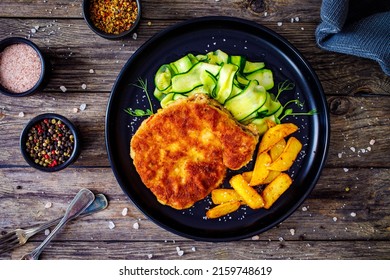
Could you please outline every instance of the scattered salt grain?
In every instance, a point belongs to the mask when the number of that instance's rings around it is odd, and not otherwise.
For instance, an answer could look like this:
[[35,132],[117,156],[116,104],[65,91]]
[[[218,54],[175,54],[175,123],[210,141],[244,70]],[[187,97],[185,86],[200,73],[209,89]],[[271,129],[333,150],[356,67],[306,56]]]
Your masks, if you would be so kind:
[[51,202],[47,202],[45,205],[45,208],[51,208],[52,207],[52,203]]
[[374,145],[376,141],[373,139],[371,140],[370,140],[369,144],[372,145]]
[[133,33],[132,37],[135,41],[136,40],[138,36],[137,33]]
[[355,147],[350,147],[350,149],[353,153],[354,152],[356,151]]
[[302,32],[304,29],[304,27],[301,27]]
[[44,233],[47,237],[50,233],[50,230],[48,229],[47,228],[44,232]]
[[195,249],[197,248],[193,247],[190,249],[194,252],[197,250]]
[[78,108],[73,108],[73,112],[76,113],[78,112]]
[[90,68],[89,73],[93,74],[91,73],[94,73],[94,71],[95,70],[91,69]]
[[128,208],[124,208],[122,211],[122,216],[126,216],[128,212]]
[[343,168],[344,172],[348,172],[350,170],[347,168]]
[[84,103],[80,105],[79,109],[82,111],[84,111],[86,109],[87,105]]
[[21,112],[17,115],[20,117],[24,117],[25,116],[24,112]]
[[342,158],[342,153],[338,153],[338,158]]
[[258,235],[256,235],[252,237],[252,240],[259,240],[260,239]]
[[371,147],[367,147],[366,149],[367,151],[371,151]]
[[279,237],[279,241],[282,242],[284,240],[283,237]]
[[299,17],[295,17],[295,21],[298,22],[299,22],[300,18]]
[[133,225],[133,229],[139,229],[139,223],[137,222],[136,221]]
[[176,249],[177,253],[179,256],[183,256],[184,255],[184,251],[180,249],[181,248],[177,246]]
[[115,227],[115,225],[113,221],[109,221],[108,225],[109,229],[114,229]]
[[303,208],[302,206],[302,211],[305,212],[309,209],[305,206]]
[[290,232],[293,237],[295,234],[295,229],[290,229]]
[[268,12],[264,12],[264,16],[267,16],[268,14]]
[[86,89],[87,87],[87,85],[86,84],[82,84],[81,87],[82,89]]
[[66,92],[67,90],[68,89],[64,86],[60,86],[60,90],[63,92]]
[[282,22],[278,22],[277,25],[278,26],[282,26],[283,23]]
[[333,221],[336,222],[337,221],[337,217],[333,217]]
[[356,217],[356,213],[355,212],[351,212],[350,215],[352,217]]
[[152,259],[153,255],[151,254],[149,254],[147,255],[148,259]]
[[32,28],[31,31],[32,34],[34,34],[38,31],[34,28]]

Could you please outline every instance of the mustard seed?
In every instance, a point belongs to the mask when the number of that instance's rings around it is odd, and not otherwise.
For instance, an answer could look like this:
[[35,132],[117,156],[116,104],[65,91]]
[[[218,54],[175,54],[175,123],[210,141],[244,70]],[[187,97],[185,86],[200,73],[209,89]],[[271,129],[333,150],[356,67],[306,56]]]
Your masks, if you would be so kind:
[[114,0],[110,1],[100,0],[91,0],[90,5],[90,9],[91,19],[93,23],[96,27],[104,32],[111,34],[119,34],[130,29],[136,20],[138,13],[138,9],[136,1],[132,0]]

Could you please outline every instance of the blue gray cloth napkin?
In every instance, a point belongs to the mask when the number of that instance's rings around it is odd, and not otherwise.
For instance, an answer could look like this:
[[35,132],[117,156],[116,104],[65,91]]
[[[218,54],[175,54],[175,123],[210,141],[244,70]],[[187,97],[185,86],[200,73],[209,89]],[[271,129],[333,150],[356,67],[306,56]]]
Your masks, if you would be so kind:
[[326,50],[377,60],[385,74],[390,76],[390,0],[323,0],[321,8],[321,17],[322,21],[318,26],[315,33],[317,44],[322,48]]

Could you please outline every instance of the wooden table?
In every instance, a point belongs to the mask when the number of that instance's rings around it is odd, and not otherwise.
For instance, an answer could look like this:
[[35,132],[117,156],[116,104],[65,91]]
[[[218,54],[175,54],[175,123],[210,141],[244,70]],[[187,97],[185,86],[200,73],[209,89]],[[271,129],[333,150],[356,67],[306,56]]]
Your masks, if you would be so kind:
[[[11,229],[49,220],[62,215],[73,196],[83,187],[106,194],[110,204],[106,210],[71,223],[52,242],[41,255],[42,259],[161,259],[390,259],[390,132],[389,128],[390,94],[390,78],[383,73],[377,63],[370,60],[324,51],[315,45],[314,31],[319,22],[320,1],[304,0],[247,1],[243,0],[173,1],[143,0],[142,20],[136,34],[123,40],[111,41],[100,38],[91,31],[82,18],[81,1],[37,0],[20,1],[2,0],[0,6],[0,39],[12,36],[26,37],[38,45],[49,57],[53,67],[51,78],[46,88],[37,94],[23,98],[0,97],[0,230],[2,234]],[[313,192],[298,210],[280,225],[258,236],[240,241],[216,243],[189,240],[162,229],[142,214],[122,191],[113,175],[107,155],[104,136],[106,106],[114,82],[124,64],[141,45],[155,34],[176,23],[192,18],[212,15],[232,16],[253,20],[281,34],[300,50],[315,70],[323,86],[330,110],[331,132],[329,156],[321,177]],[[24,125],[34,116],[46,112],[55,112],[66,116],[78,126],[82,133],[83,146],[79,159],[70,167],[58,173],[43,173],[28,166],[22,157],[19,148],[19,136]],[[24,246],[0,256],[0,259],[17,259],[35,247],[46,237],[43,233],[34,237]],[[74,112],[82,103],[87,105],[86,110]],[[124,208],[128,208],[127,216],[121,215]],[[179,257],[176,247],[185,253]],[[66,86],[67,92],[60,91],[60,86]],[[135,223],[139,225],[138,229],[132,228]],[[110,230],[110,222],[116,225]]]

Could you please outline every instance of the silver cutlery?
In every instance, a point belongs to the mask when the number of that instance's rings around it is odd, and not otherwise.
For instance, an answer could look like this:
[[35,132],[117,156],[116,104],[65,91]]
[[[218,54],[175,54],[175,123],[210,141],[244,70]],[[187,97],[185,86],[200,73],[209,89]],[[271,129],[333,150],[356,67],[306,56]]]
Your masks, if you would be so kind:
[[24,255],[21,259],[24,260],[37,260],[43,250],[49,243],[58,233],[66,224],[66,223],[80,215],[95,199],[95,195],[90,190],[86,189],[81,189],[73,199],[70,204],[66,210],[65,214],[57,225],[41,244],[30,253]]
[[35,260],[39,259],[39,257],[42,251],[61,229],[65,226],[67,222],[75,218],[83,212],[95,199],[95,195],[89,190],[84,188],[80,190],[71,202],[66,211],[64,216],[53,230],[40,245],[31,252],[22,256],[21,260]]
[[[4,235],[0,237],[0,254],[4,253],[8,251],[23,245],[32,237],[38,233],[43,231],[59,223],[62,217],[55,219],[39,225],[36,225],[24,228],[19,228],[9,232]],[[87,207],[78,217],[83,217],[97,212],[105,209],[108,205],[108,201],[104,194],[96,194],[95,199],[92,204]]]

